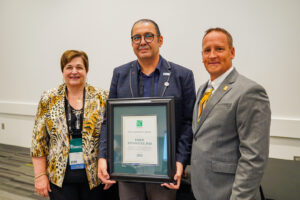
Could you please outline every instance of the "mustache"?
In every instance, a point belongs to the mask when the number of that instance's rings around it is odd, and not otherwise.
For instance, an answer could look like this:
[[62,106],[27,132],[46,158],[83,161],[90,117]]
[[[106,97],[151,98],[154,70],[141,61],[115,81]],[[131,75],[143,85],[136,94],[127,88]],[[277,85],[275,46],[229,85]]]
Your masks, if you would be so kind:
[[150,45],[146,44],[142,44],[144,45],[140,45],[138,48],[138,50],[145,49],[151,49]]

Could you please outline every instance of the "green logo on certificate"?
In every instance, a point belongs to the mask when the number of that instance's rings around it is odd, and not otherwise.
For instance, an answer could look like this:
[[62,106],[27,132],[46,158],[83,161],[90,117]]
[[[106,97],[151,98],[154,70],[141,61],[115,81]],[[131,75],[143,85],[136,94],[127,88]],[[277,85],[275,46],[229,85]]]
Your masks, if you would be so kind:
[[141,120],[137,120],[136,125],[138,127],[142,127],[143,125],[143,121]]

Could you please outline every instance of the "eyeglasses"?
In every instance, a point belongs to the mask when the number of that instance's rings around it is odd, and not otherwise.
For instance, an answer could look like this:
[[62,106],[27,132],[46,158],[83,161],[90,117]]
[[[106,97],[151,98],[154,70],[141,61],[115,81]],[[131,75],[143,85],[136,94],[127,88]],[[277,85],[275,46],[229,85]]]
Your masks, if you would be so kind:
[[132,36],[131,37],[133,43],[136,44],[140,44],[142,40],[142,37],[144,37],[145,42],[147,43],[151,43],[154,39],[155,36],[159,36],[160,35],[155,35],[151,33],[147,33],[143,36],[141,35],[139,34]]

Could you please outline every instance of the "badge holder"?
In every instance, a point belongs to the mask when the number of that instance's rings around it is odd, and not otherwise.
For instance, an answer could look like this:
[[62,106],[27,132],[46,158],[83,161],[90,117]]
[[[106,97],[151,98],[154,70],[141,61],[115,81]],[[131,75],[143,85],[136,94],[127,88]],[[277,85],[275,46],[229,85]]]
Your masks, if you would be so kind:
[[71,170],[80,169],[84,169],[85,167],[83,159],[82,144],[82,138],[75,138],[70,140],[70,148],[69,159],[69,163]]

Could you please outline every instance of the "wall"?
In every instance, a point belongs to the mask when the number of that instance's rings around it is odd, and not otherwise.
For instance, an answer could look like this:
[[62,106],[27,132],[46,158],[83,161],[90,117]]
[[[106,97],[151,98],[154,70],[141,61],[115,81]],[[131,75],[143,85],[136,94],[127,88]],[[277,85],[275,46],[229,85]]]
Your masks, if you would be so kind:
[[130,46],[130,30],[133,22],[141,18],[151,18],[159,24],[164,40],[160,53],[167,59],[192,69],[194,73],[197,87],[208,79],[208,75],[201,61],[201,42],[204,32],[207,28],[219,26],[227,29],[233,35],[236,54],[234,65],[239,72],[260,83],[265,87],[270,97],[272,112],[271,140],[270,157],[286,159],[292,159],[296,155],[300,156],[300,109],[299,76],[300,68],[298,63],[300,40],[299,11],[300,1],[292,0],[241,1],[237,0],[220,1],[186,0],[154,0],[150,1],[136,0],[121,1],[85,0],[53,0],[49,1],[29,0],[0,0],[0,72],[0,124],[5,123],[5,130],[0,129],[0,143],[29,147],[36,108],[42,91],[54,87],[62,82],[62,78],[59,65],[60,56],[66,49],[79,49],[87,52],[90,59],[90,71],[88,75],[88,82],[96,86],[109,89],[113,68],[135,59],[134,55]]

